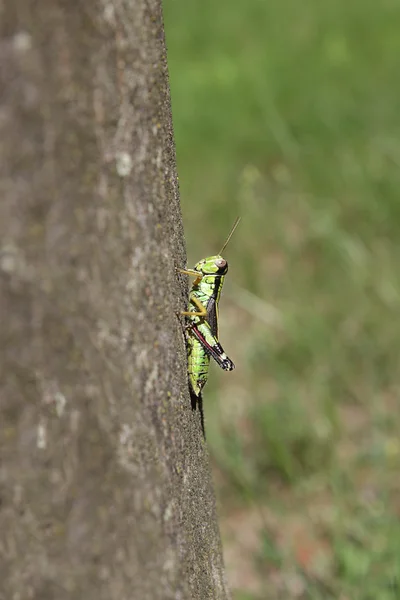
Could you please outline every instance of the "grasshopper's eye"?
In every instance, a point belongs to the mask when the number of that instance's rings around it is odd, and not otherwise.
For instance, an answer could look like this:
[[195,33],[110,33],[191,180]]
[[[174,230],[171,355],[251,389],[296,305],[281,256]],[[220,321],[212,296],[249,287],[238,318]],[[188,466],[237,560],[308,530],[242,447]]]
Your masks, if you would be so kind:
[[215,265],[220,269],[226,268],[227,262],[226,260],[222,258],[219,258],[215,260]]

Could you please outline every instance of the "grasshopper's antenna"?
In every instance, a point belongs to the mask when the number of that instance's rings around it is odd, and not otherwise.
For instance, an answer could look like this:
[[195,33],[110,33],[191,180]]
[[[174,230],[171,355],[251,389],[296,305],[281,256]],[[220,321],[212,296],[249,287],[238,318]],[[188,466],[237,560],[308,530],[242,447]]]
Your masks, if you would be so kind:
[[228,244],[231,238],[241,219],[241,217],[237,217],[229,234],[222,248],[219,253],[220,257]]

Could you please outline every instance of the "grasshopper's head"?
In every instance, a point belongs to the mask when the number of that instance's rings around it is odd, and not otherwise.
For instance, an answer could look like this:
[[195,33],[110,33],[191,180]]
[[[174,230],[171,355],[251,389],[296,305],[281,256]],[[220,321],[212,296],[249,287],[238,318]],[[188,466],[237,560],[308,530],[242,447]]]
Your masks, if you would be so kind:
[[223,257],[219,255],[215,255],[201,260],[195,265],[194,270],[197,271],[203,275],[220,275],[222,276],[226,274],[228,270],[228,263]]
[[228,263],[221,255],[224,251],[234,232],[240,220],[240,217],[237,217],[229,235],[218,255],[211,256],[204,259],[200,261],[195,265],[194,270],[203,276],[223,276],[227,274],[228,268]]

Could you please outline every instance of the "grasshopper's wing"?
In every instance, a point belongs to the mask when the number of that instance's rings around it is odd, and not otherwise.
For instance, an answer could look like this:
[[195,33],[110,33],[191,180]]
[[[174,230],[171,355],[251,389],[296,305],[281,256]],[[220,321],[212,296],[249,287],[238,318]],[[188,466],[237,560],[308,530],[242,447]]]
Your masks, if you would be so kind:
[[218,339],[218,308],[217,303],[214,297],[211,297],[207,304],[207,315],[206,319],[210,327],[211,332],[214,337]]

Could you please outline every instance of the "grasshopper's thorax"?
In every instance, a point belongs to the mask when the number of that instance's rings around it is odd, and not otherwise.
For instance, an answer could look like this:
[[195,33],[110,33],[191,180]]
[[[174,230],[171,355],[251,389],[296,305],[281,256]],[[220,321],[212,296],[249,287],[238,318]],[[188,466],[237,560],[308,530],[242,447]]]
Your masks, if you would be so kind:
[[200,260],[195,266],[194,270],[199,272],[200,279],[198,283],[198,288],[206,295],[210,297],[220,293],[225,276],[228,270],[228,263],[220,254]]

